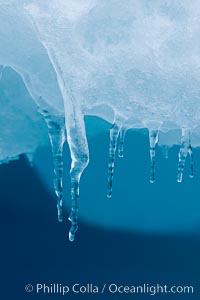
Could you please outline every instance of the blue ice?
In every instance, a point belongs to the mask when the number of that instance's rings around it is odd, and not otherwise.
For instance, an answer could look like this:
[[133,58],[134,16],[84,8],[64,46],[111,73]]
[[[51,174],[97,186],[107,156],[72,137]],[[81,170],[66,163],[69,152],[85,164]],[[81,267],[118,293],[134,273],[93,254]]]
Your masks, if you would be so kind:
[[[200,27],[200,1],[179,0],[175,2],[171,0],[166,1],[128,0],[123,1],[115,0],[108,1],[102,0],[71,0],[33,1],[11,0],[9,1],[0,1],[0,61],[3,86],[7,73],[11,69],[20,75],[26,88],[20,100],[13,95],[7,103],[5,95],[1,94],[2,118],[2,127],[9,123],[11,128],[1,136],[1,161],[12,159],[25,152],[30,158],[41,143],[40,137],[46,130],[38,130],[36,119],[44,119],[47,129],[46,134],[50,139],[54,161],[54,185],[57,196],[58,218],[62,222],[63,186],[63,151],[64,141],[68,143],[71,160],[71,197],[72,205],[70,217],[71,225],[69,237],[72,242],[78,229],[79,187],[80,179],[89,162],[89,151],[84,118],[86,115],[99,117],[111,124],[108,169],[108,198],[112,196],[115,161],[117,153],[122,157],[127,130],[148,128],[150,152],[150,183],[156,181],[156,154],[157,144],[163,147],[164,156],[168,156],[168,149],[175,144],[179,145],[177,182],[182,182],[185,163],[188,156],[190,163],[189,175],[193,178],[193,148],[198,147],[200,143],[199,131],[200,109],[199,95],[200,51],[199,31]],[[40,131],[40,135],[34,135],[29,142],[26,134],[20,135],[28,109],[31,120],[25,127],[28,132]],[[22,113],[16,123],[10,122],[8,111],[15,115],[20,106]],[[14,146],[10,148],[9,136],[13,136]],[[40,114],[36,114],[36,106]]]

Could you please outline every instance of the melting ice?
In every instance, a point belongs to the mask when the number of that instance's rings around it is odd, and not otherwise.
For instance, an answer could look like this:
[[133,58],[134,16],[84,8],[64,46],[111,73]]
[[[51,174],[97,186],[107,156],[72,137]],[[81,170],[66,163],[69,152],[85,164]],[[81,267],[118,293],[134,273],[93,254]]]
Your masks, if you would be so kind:
[[[63,143],[67,140],[71,156],[71,191],[72,207],[70,216],[71,226],[69,237],[73,242],[78,226],[79,183],[82,174],[89,162],[89,153],[84,121],[84,115],[95,115],[111,123],[108,165],[108,198],[112,196],[114,165],[116,153],[122,158],[126,131],[132,128],[149,128],[150,160],[150,182],[155,182],[156,160],[156,144],[162,146],[164,154],[167,158],[169,148],[175,144],[180,144],[177,181],[182,182],[184,166],[188,155],[190,159],[190,177],[193,177],[193,159],[192,148],[200,145],[199,125],[200,115],[200,41],[199,37],[200,25],[200,4],[198,0],[157,1],[139,0],[84,0],[70,0],[34,1],[11,0],[9,1],[0,1],[0,78],[5,81],[6,67],[10,67],[20,75],[30,95],[38,107],[39,114],[45,119],[52,148],[55,175],[54,184],[57,197],[58,219],[62,222],[63,187],[62,183],[63,163]],[[24,138],[13,151],[7,150],[7,137],[2,135],[0,141],[0,158],[2,162],[16,157],[21,153],[26,153],[30,157],[41,140],[34,139],[34,145],[27,147],[28,142]],[[7,109],[6,96],[1,93],[1,117],[4,122],[11,123]],[[16,98],[9,106],[19,105],[22,110],[22,118],[27,104],[21,102]],[[35,118],[28,128],[35,127]]]

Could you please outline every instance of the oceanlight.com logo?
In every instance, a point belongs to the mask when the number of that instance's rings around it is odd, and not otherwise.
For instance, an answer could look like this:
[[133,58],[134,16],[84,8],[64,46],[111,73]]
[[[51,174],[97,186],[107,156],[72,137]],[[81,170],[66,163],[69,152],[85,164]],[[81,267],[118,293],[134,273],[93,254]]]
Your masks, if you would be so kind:
[[194,294],[194,286],[178,286],[174,285],[172,286],[156,284],[154,285],[147,284],[139,285],[122,285],[113,283],[111,284],[103,283],[105,284],[98,285],[90,283],[84,285],[77,283],[71,285],[67,285],[59,283],[53,283],[49,284],[41,283],[35,284],[37,285],[27,284],[25,287],[25,292],[27,293],[44,294],[48,295],[57,294],[64,296],[71,293],[76,294],[105,294],[103,293],[112,294],[146,294],[152,296],[159,294],[175,294],[179,295],[184,294]]

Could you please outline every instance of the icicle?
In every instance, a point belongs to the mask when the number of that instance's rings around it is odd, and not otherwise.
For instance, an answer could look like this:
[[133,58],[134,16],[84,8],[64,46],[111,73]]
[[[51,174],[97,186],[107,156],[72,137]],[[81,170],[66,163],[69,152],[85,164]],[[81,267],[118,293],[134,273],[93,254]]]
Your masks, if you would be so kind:
[[126,128],[122,128],[120,131],[119,138],[119,146],[118,153],[118,157],[123,158],[124,156],[124,144],[126,132],[127,131]]
[[0,66],[0,81],[1,81],[3,74],[4,67],[2,66]]
[[0,82],[2,78],[2,70],[0,70]]
[[53,158],[54,166],[54,184],[55,192],[57,196],[58,221],[61,222],[63,221],[62,205],[63,197],[62,181],[63,169],[63,145],[65,140],[64,123],[64,117],[60,116],[51,115],[47,110],[40,110],[44,117],[48,128],[48,132],[52,149]]
[[34,155],[34,153],[26,153],[26,157],[30,166],[33,167]]
[[114,171],[115,156],[117,144],[118,135],[119,137],[120,127],[115,123],[114,123],[110,130],[110,137],[109,154],[108,172],[108,188],[107,197],[110,198],[112,197],[113,175],[114,173]]
[[[192,155],[192,151],[190,149],[190,131],[184,128],[182,128],[181,146],[180,148],[179,155],[178,169],[177,182],[182,182],[183,177],[183,173],[186,159],[189,152],[190,150]],[[192,173],[190,174],[193,174],[193,159],[191,154],[191,169]]]
[[189,177],[192,178],[194,177],[194,167],[193,154],[193,150],[191,144],[189,146],[189,151],[188,151],[190,158],[190,172]]
[[155,182],[155,162],[156,164],[155,155],[155,147],[158,141],[158,130],[150,130],[149,133],[150,149],[151,168],[150,171],[150,182],[153,183]]
[[168,159],[169,155],[169,147],[165,145],[164,145],[161,147],[163,155],[165,159]]

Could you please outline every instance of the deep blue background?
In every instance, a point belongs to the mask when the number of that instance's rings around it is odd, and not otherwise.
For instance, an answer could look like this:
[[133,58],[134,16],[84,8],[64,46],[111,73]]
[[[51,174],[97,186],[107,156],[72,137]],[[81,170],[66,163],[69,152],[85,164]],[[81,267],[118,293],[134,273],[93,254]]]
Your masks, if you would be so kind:
[[[0,191],[1,249],[1,300],[55,299],[72,299],[76,298],[87,299],[111,298],[116,299],[126,298],[131,299],[146,299],[153,297],[149,295],[113,295],[108,296],[96,295],[70,295],[63,297],[59,295],[39,295],[25,293],[24,286],[28,283],[58,283],[69,284],[74,282],[99,284],[108,283],[119,283],[125,285],[132,285],[148,283],[152,284],[193,285],[195,289],[195,295],[157,295],[155,299],[199,299],[200,295],[200,235],[195,232],[188,231],[187,233],[167,235],[135,232],[129,233],[116,230],[111,230],[80,222],[79,230],[74,243],[68,242],[67,238],[68,223],[59,224],[57,221],[55,200],[39,178],[35,170],[28,165],[26,159],[22,156],[19,161],[0,166],[0,181],[1,187]],[[90,188],[85,186],[88,175],[90,182],[97,179],[101,187],[101,181],[98,173],[103,157],[106,161],[105,153],[100,154],[101,150],[100,145],[104,148],[108,137],[103,134],[90,146],[92,151],[91,164],[83,177],[82,188],[82,202],[84,202],[84,195]],[[115,178],[115,189],[121,184],[125,186],[127,181],[134,180],[139,177],[136,182],[143,188],[143,179],[138,172],[132,172],[132,175],[127,177],[124,174],[118,182]],[[189,180],[185,179],[184,190],[189,189],[191,198],[199,198],[198,191],[198,180],[194,181],[195,188],[191,189]],[[141,163],[140,153],[145,151],[138,151],[138,155],[135,159],[134,163],[136,171],[144,167]],[[143,138],[136,134],[135,139],[138,149],[142,149]],[[133,158],[131,154],[124,162],[130,167]],[[120,167],[118,162],[118,170],[115,175],[119,177]],[[183,201],[191,201],[186,192],[186,197]],[[100,195],[96,190],[95,201]],[[130,151],[131,143],[128,139],[128,147]],[[65,211],[66,220],[69,212]],[[172,173],[172,178],[175,173],[175,167]],[[161,164],[166,163],[160,159]],[[162,193],[159,200],[162,201]],[[174,149],[174,153],[178,150]]]

